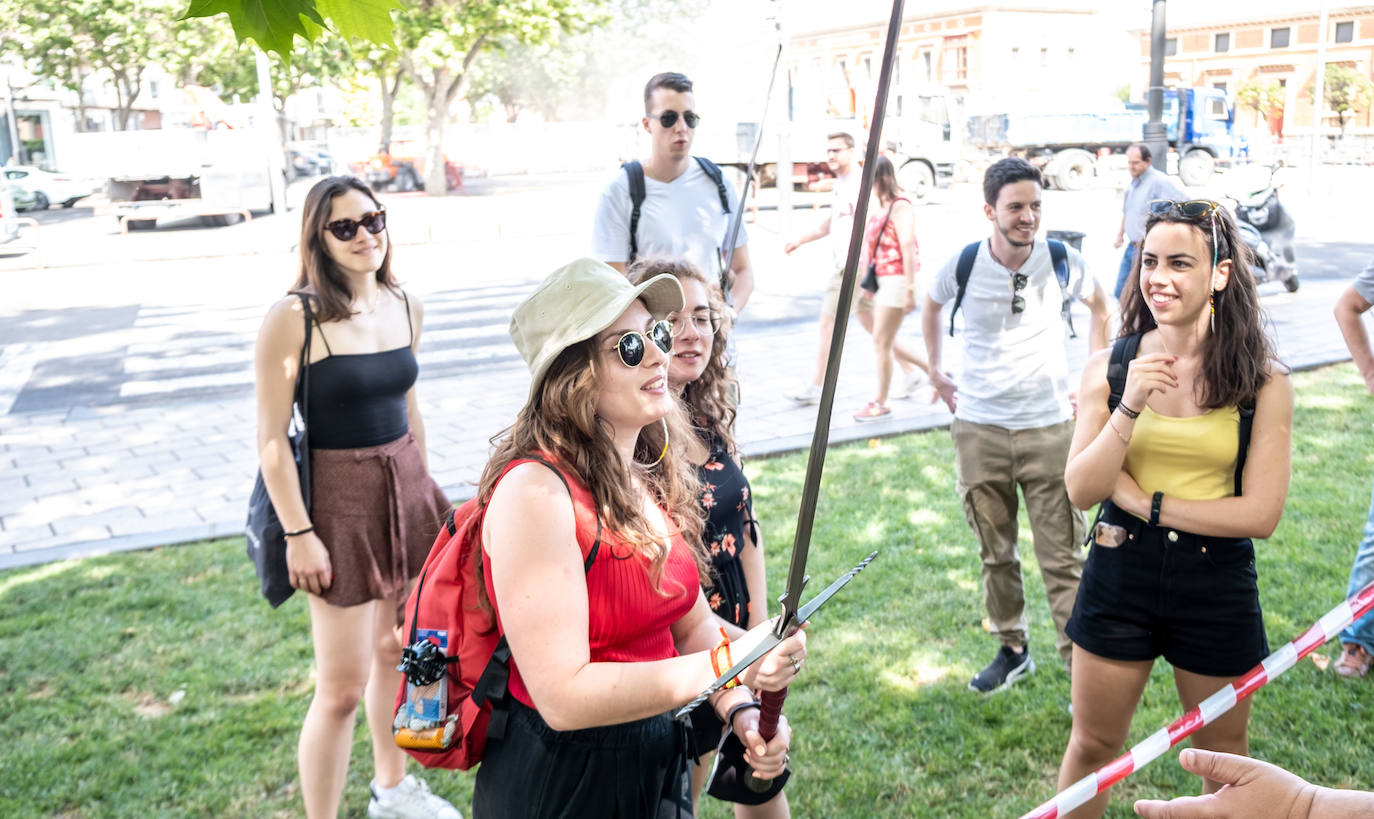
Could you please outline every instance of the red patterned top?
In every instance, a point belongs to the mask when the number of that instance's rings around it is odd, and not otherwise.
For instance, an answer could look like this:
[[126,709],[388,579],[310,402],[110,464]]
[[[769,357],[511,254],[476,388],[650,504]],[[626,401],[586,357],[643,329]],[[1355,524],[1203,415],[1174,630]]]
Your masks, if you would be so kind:
[[[588,604],[588,633],[591,662],[629,662],[667,659],[678,655],[669,627],[687,614],[695,603],[700,589],[695,561],[682,535],[675,534],[657,587],[650,576],[650,562],[609,529],[600,528],[600,547],[586,577]],[[593,496],[573,475],[563,473],[572,492],[578,543],[584,562],[597,536],[598,527]],[[518,656],[511,657],[509,689],[515,699],[537,710],[518,670]],[[503,629],[491,574],[491,561],[483,561],[484,581],[488,596],[496,612],[498,628]]]
[[[876,272],[879,277],[904,275],[903,260],[904,249],[900,246],[895,224],[888,220],[880,238],[877,233],[889,213],[889,209],[885,208],[869,214],[865,235],[864,258],[861,262],[860,269],[866,269],[870,259],[876,263]],[[920,271],[919,247],[914,235],[910,247],[905,249],[915,257],[915,273]],[[908,198],[899,196],[893,201],[904,201],[909,203]]]

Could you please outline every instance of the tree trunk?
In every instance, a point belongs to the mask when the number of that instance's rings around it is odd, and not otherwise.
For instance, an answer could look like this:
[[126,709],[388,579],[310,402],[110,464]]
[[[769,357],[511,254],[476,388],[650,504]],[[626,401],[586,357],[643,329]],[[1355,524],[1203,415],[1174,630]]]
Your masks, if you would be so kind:
[[380,81],[382,102],[381,127],[381,145],[389,145],[392,138],[394,122],[394,106],[404,74],[404,66],[398,61],[394,66],[394,75],[390,75],[388,67],[384,65],[378,68],[378,77]]
[[75,88],[77,96],[77,132],[86,132],[87,128],[87,119],[84,90],[84,84],[85,74],[78,68],[74,68],[73,71]]
[[424,188],[427,196],[446,196],[448,188],[447,184],[443,140],[449,113],[447,86],[448,71],[444,69],[435,70],[435,81],[427,96],[426,153]]

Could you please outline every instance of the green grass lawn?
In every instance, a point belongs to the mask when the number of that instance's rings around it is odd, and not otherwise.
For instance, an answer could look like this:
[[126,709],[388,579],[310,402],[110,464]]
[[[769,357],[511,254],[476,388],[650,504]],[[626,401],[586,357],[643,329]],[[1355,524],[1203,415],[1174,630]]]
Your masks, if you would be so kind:
[[[302,814],[295,763],[296,735],[313,687],[306,606],[299,597],[273,612],[260,597],[240,538],[35,567],[0,574],[0,816],[293,816]],[[880,557],[816,617],[809,632],[811,658],[786,707],[795,729],[789,797],[798,817],[856,816],[1014,817],[1053,795],[1058,764],[1070,726],[1068,680],[1053,654],[1053,630],[1032,553],[1022,549],[1037,672],[1011,689],[985,699],[966,690],[969,678],[990,659],[996,644],[982,631],[977,548],[954,495],[953,452],[947,431],[835,447],[829,454],[809,566],[817,590],[875,548]],[[1374,404],[1351,365],[1298,374],[1292,491],[1276,536],[1257,547],[1262,598],[1271,646],[1287,642],[1342,599],[1374,478]],[[1350,683],[1305,661],[1255,695],[1251,751],[1325,785],[1374,788],[1367,750],[1374,745],[1374,679]],[[783,584],[805,464],[800,454],[748,464],[769,551],[770,588]],[[1119,785],[1109,816],[1129,816],[1133,798],[1189,792],[1197,787],[1171,753]],[[1158,664],[1132,726],[1132,744],[1180,715],[1168,667]],[[360,714],[342,816],[364,816],[371,758]],[[472,775],[433,771],[428,782],[468,814]],[[702,815],[725,818],[730,811],[707,797]]]

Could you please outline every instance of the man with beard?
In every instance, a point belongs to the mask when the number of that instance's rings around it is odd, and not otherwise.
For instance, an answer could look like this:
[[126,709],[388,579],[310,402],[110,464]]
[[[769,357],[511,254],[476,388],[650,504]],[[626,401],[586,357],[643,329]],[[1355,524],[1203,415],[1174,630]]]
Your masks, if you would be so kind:
[[[1084,517],[1069,501],[1063,475],[1073,429],[1073,408],[1065,346],[1067,305],[1079,299],[1092,311],[1089,347],[1094,351],[1106,345],[1108,310],[1105,293],[1087,273],[1081,256],[1070,247],[1063,248],[1066,274],[1062,283],[1048,242],[1035,240],[1041,217],[1041,172],[1019,157],[993,163],[984,177],[985,215],[994,227],[990,237],[947,261],[928,289],[922,320],[933,389],[955,415],[951,429],[956,453],[956,479],[966,518],[980,543],[985,606],[991,629],[1002,645],[992,662],[970,681],[971,690],[986,693],[1004,688],[1035,669],[1029,652],[1020,561],[1017,554],[1018,485],[1025,499],[1036,553],[1058,635],[1058,648],[1067,669],[1072,645],[1063,631],[1074,604],[1083,562]],[[959,385],[941,368],[942,306],[951,301],[964,312],[963,365]],[[960,256],[968,275],[962,286],[959,281]]]

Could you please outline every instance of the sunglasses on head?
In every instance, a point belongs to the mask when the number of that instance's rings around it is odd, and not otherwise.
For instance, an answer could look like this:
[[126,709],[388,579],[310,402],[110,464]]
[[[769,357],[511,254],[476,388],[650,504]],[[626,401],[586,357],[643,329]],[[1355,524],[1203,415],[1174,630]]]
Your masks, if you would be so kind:
[[696,331],[702,335],[712,335],[719,331],[721,324],[721,313],[711,310],[690,314],[684,314],[676,312],[669,313],[666,318],[672,328],[674,336],[684,330],[687,322],[691,322]]
[[1181,202],[1160,199],[1150,202],[1148,207],[1151,214],[1158,215],[1166,215],[1172,212],[1176,212],[1184,217],[1198,219],[1213,215],[1220,206],[1218,203],[1208,200],[1192,200]]
[[1011,307],[1012,314],[1019,314],[1025,311],[1026,305],[1024,297],[1020,295],[1020,291],[1024,289],[1028,283],[1028,278],[1026,274],[1020,273],[1014,273],[1011,277],[1011,284],[1013,292]]
[[379,233],[386,228],[386,212],[380,209],[365,214],[357,220],[347,219],[341,219],[327,223],[324,227],[337,239],[341,241],[351,241],[356,235],[359,227],[366,229],[369,233],[374,235]]
[[[674,127],[678,120],[679,112],[672,110],[667,110],[658,115],[649,115],[649,119],[657,119],[663,128],[670,128]],[[689,129],[695,129],[701,118],[696,112],[690,110],[680,114]]]
[[627,332],[620,337],[617,343],[617,349],[620,359],[625,366],[636,369],[642,362],[646,351],[646,336],[664,353],[668,353],[673,347],[673,328],[667,320],[659,320],[654,323],[645,334],[634,331]]

